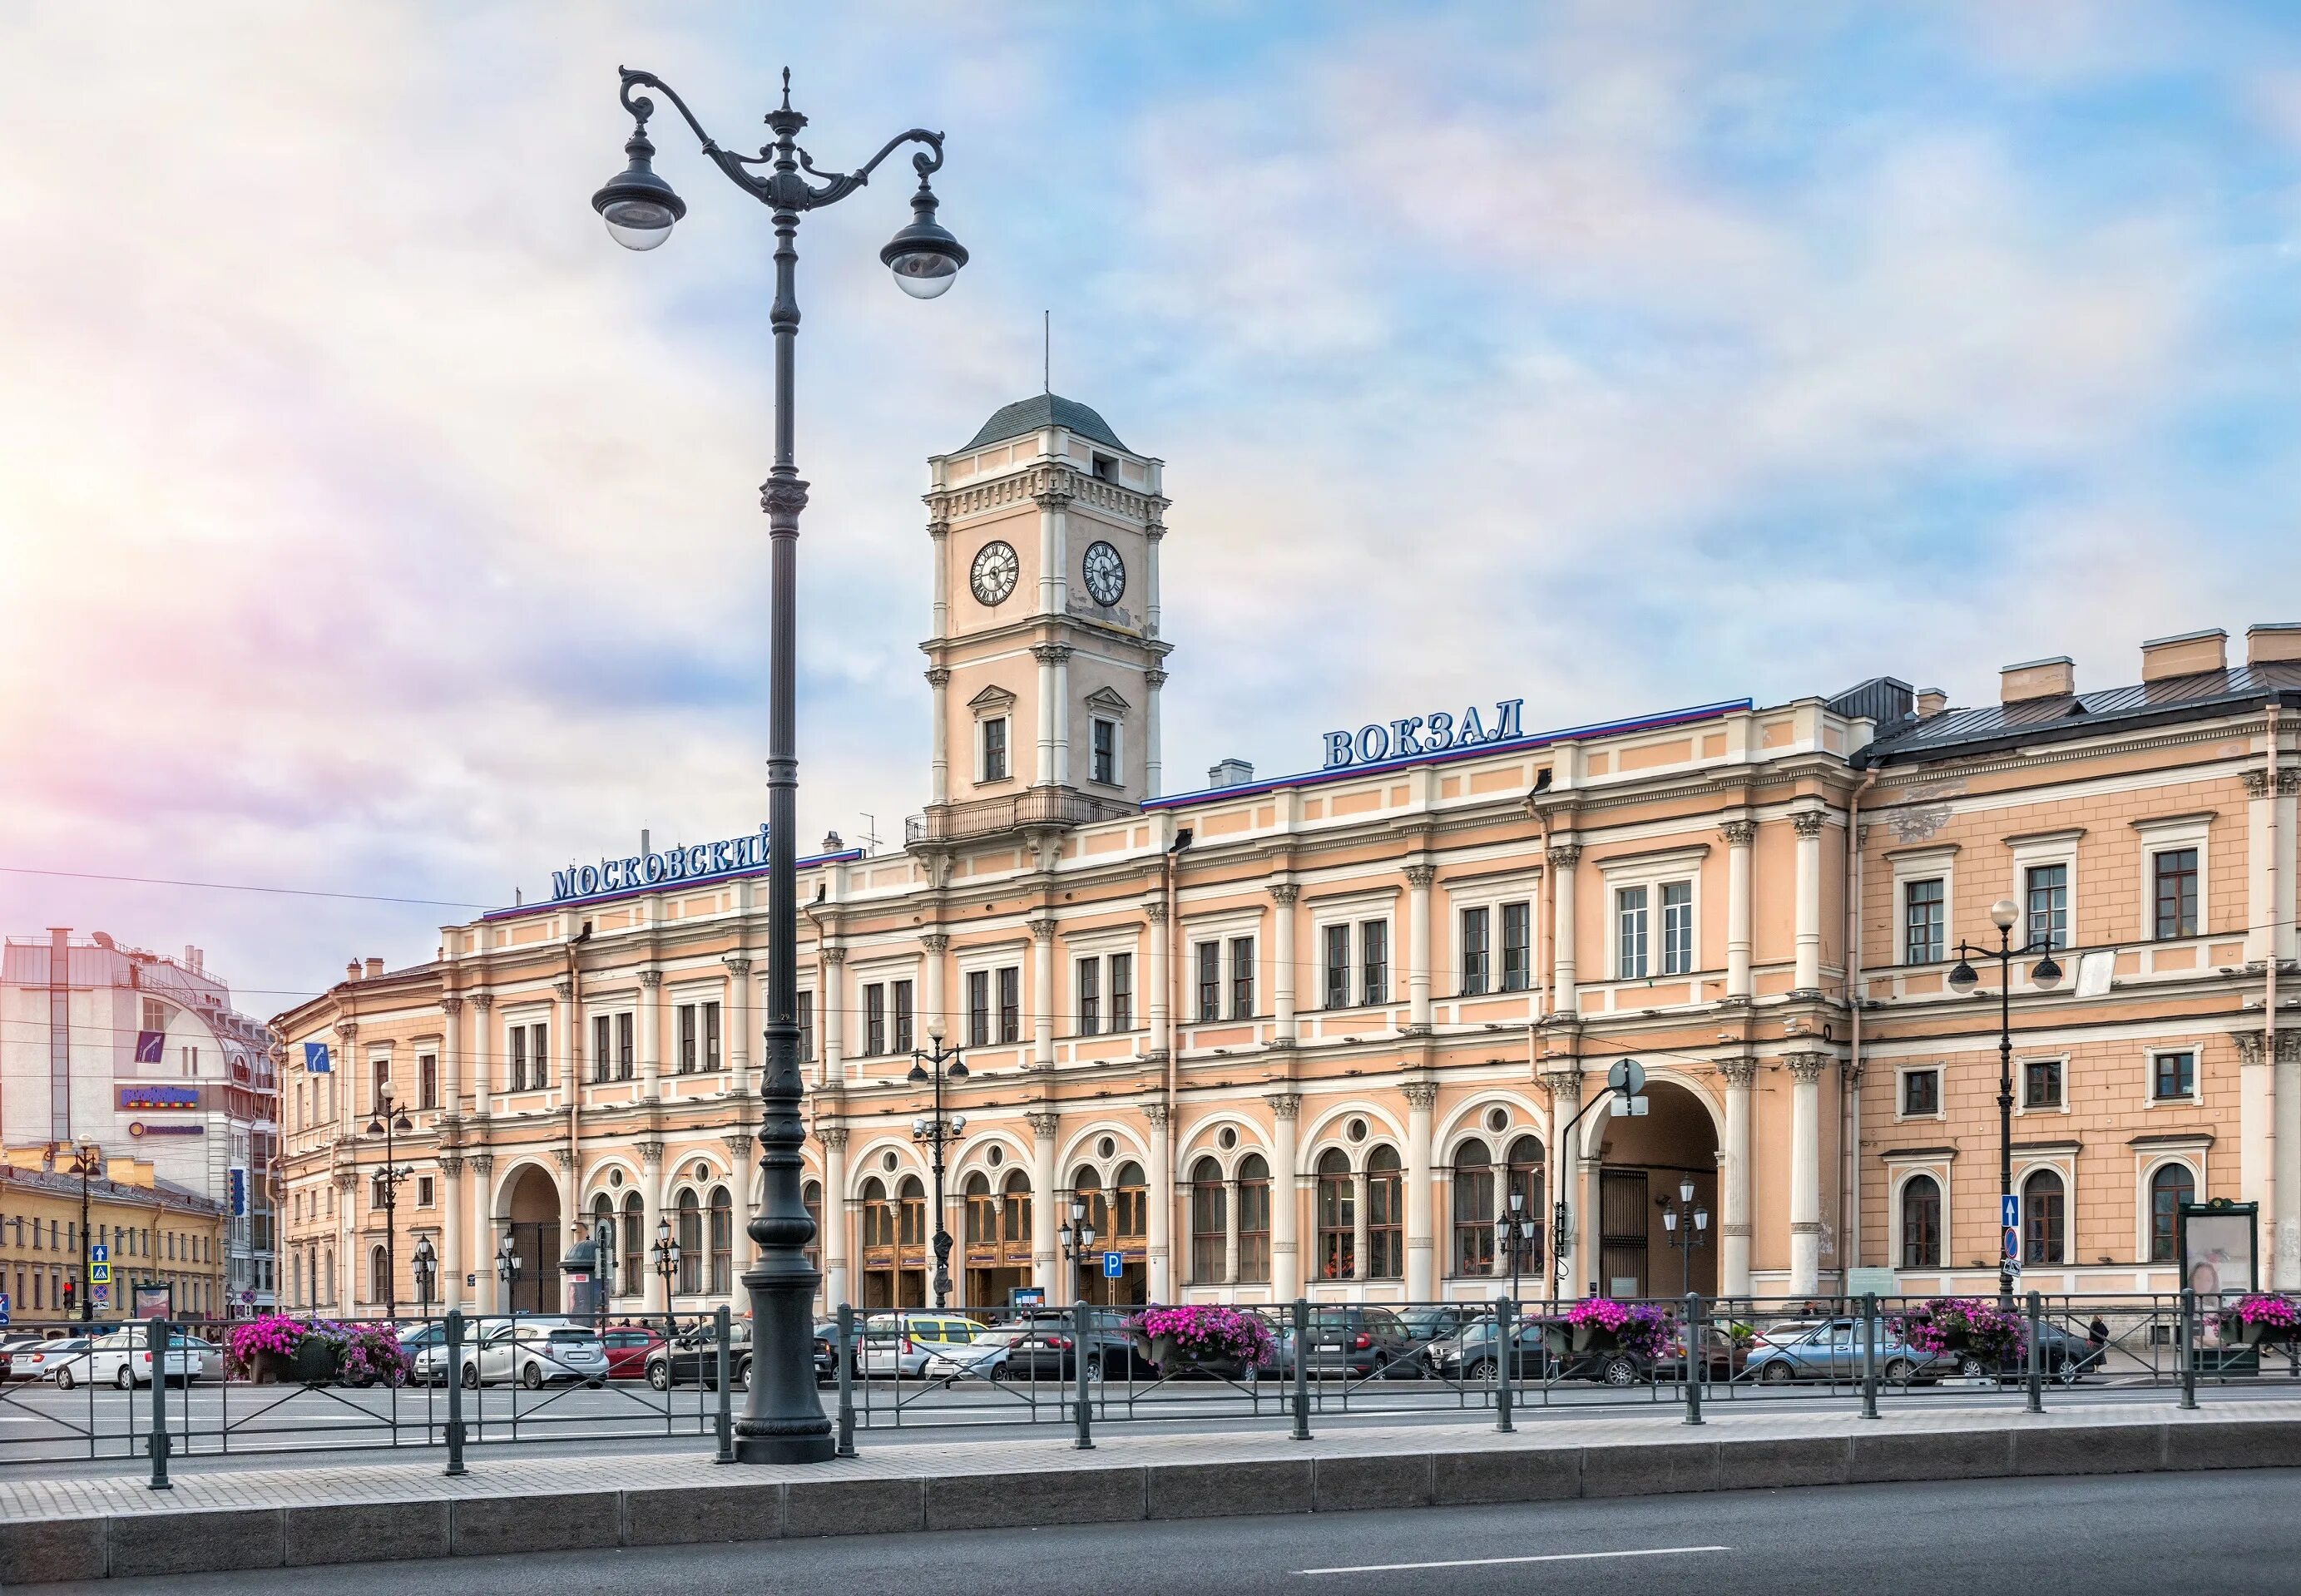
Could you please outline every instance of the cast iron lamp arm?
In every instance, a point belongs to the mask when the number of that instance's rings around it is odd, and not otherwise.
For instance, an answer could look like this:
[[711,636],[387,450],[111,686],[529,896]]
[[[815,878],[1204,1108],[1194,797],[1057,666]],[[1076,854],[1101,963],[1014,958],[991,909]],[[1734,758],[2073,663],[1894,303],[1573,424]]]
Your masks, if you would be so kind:
[[[943,163],[944,134],[914,127],[889,139],[867,163],[851,172],[831,172],[814,166],[810,155],[792,140],[799,117],[787,128],[778,127],[779,140],[763,147],[758,157],[746,157],[724,148],[709,135],[675,89],[652,71],[619,67],[622,103],[641,133],[656,108],[649,97],[633,93],[640,87],[657,89],[666,96],[699,140],[701,150],[737,186],[764,204],[799,212],[818,209],[838,202],[867,183],[870,175],[892,152],[910,142],[926,146],[911,159],[923,187]],[[819,188],[800,179],[777,180],[800,170],[826,180]],[[744,168],[773,163],[777,172],[757,178]],[[786,88],[786,107],[770,117],[793,116],[788,110]]]

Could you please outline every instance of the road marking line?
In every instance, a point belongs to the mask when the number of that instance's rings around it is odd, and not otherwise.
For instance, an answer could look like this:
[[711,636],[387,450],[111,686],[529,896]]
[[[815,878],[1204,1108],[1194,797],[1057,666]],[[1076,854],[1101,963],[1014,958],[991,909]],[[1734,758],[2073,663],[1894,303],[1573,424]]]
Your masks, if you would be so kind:
[[1578,1560],[1587,1560],[1728,1551],[1734,1549],[1721,1545],[1677,1547],[1572,1553],[1530,1555],[1421,1562],[1310,1568],[1298,1571],[1306,1575],[1370,1573]]

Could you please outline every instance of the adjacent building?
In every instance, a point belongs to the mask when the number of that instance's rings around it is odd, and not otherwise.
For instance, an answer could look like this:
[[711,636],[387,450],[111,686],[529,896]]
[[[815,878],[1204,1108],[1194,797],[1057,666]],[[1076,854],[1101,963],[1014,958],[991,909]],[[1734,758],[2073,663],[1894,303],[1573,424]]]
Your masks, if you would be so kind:
[[[998,1305],[1021,1286],[1065,1300],[1490,1299],[1517,1277],[1523,1293],[1812,1295],[1881,1268],[1907,1291],[1987,1289],[1999,1253],[1996,979],[1986,959],[1978,996],[1950,982],[1962,942],[1995,945],[1996,899],[2070,971],[2049,988],[2019,960],[2010,996],[2019,1094],[2012,1146],[2028,1283],[2054,1291],[2171,1288],[2179,1206],[2213,1196],[2259,1204],[2264,1281],[2301,1286],[2301,984],[2295,967],[2301,626],[2253,627],[2237,660],[2219,631],[2151,642],[2109,691],[2082,691],[2064,658],[2008,667],[1998,704],[1959,709],[1890,675],[1771,705],[1736,698],[1555,730],[1529,729],[1508,685],[1304,737],[1302,773],[1264,779],[1234,760],[1175,792],[1160,760],[1162,470],[1087,407],[1046,395],[1000,410],[964,448],[929,462],[928,799],[897,855],[830,849],[801,861],[800,1005],[824,1304],[926,1301],[937,1223],[957,1236],[955,1301]],[[388,971],[381,960],[274,1022],[287,1045],[283,1290],[289,1303],[345,1310],[413,1297],[411,1238],[433,1236],[447,1301],[485,1309],[556,1304],[560,1249],[600,1222],[613,1228],[618,1303],[690,1313],[729,1299],[749,1258],[766,927],[761,840],[752,835],[571,865],[552,897],[444,929],[435,960]],[[968,1062],[939,1216],[911,1055],[939,1038]],[[389,1249],[368,1117],[387,1088],[414,1119]],[[1618,1116],[1603,1082],[1620,1060],[1643,1067],[1644,1113]],[[1502,1240],[1497,1218],[1530,1213],[1533,1237]],[[680,1242],[676,1268],[657,1272],[659,1226]],[[305,1042],[327,1044],[327,1073],[304,1067]]]
[[[162,1314],[186,1319],[220,1319],[231,1316],[228,1266],[229,1214],[225,1207],[158,1177],[153,1162],[126,1157],[96,1160],[84,1180],[71,1171],[70,1149],[9,1148],[0,1164],[0,1293],[8,1296],[10,1322],[23,1327],[80,1318],[115,1322]],[[104,1266],[109,1280],[91,1280],[83,1269],[91,1258]]]

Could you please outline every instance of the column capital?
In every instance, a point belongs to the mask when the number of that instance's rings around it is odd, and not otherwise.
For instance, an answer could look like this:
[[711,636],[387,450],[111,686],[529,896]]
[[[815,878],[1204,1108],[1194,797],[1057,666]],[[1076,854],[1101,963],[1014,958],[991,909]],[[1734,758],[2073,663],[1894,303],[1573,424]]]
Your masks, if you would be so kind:
[[465,1159],[461,1156],[450,1153],[444,1153],[439,1156],[438,1162],[442,1174],[450,1180],[460,1178],[464,1170]]
[[356,1039],[358,1030],[357,1022],[350,1020],[338,1022],[333,1028],[334,1033],[347,1044]]
[[495,1160],[492,1153],[482,1151],[473,1154],[469,1160],[472,1169],[483,1182],[490,1177]]
[[1291,907],[1300,899],[1301,885],[1292,882],[1278,882],[1269,887],[1268,890],[1274,902],[1280,907]]
[[1731,848],[1746,848],[1753,843],[1757,827],[1756,822],[1747,819],[1725,822],[1720,829],[1725,840]]
[[1057,922],[1051,917],[1034,918],[1026,923],[1033,940],[1042,942],[1051,941],[1056,932]]
[[2241,772],[2241,776],[2247,796],[2254,798],[2263,798],[2268,797],[2270,789],[2269,773],[2265,769],[2257,766],[2247,768]]
[[1406,866],[1404,873],[1410,885],[1418,890],[1427,890],[1434,883],[1437,872],[1436,865],[1427,864],[1415,864]]
[[633,1144],[644,1165],[659,1167],[665,1158],[665,1144],[661,1141],[642,1141]]
[[2279,796],[2290,797],[2301,792],[2301,768],[2288,767],[2280,770],[2278,774],[2276,790]]
[[1747,1090],[1753,1086],[1758,1068],[1756,1059],[1749,1057],[1741,1057],[1720,1061],[1714,1066],[1730,1090]]
[[1050,1141],[1058,1132],[1060,1116],[1051,1109],[1027,1112],[1025,1118],[1035,1139]]
[[1302,1099],[1299,1093],[1282,1092],[1268,1094],[1265,1099],[1276,1119],[1289,1121],[1298,1119]]
[[1435,1106],[1438,1087],[1435,1082],[1424,1081],[1413,1081],[1403,1084],[1402,1092],[1410,1107],[1417,1110],[1429,1110]]
[[1820,810],[1807,810],[1795,813],[1791,818],[1796,835],[1802,839],[1814,838],[1820,835],[1826,824],[1827,814]]
[[356,1171],[346,1169],[334,1172],[331,1177],[331,1182],[337,1190],[348,1192],[356,1189],[359,1179]]
[[827,943],[818,946],[818,957],[821,963],[830,965],[841,965],[845,962],[847,951],[843,946]]
[[2241,1065],[2252,1066],[2269,1062],[2265,1036],[2261,1031],[2238,1031],[2232,1034],[2240,1055]]
[[1161,668],[1152,667],[1143,671],[1144,680],[1148,687],[1154,690],[1161,687],[1169,678],[1170,673]]
[[1539,1080],[1553,1095],[1577,1103],[1582,1094],[1582,1074],[1577,1064],[1540,1072]]
[[576,1153],[573,1149],[559,1144],[551,1149],[554,1160],[563,1173],[573,1172],[576,1162]]
[[451,1018],[457,1016],[463,1007],[463,998],[456,995],[448,995],[441,997],[440,1007],[443,1014]]
[[1163,1102],[1154,1102],[1142,1106],[1142,1111],[1147,1121],[1153,1129],[1163,1131],[1168,1127],[1171,1117],[1171,1111],[1168,1106]]
[[563,1002],[572,999],[574,989],[573,980],[562,979],[553,982],[552,990],[556,997]]
[[924,673],[925,679],[931,686],[940,689],[947,686],[951,678],[952,673],[948,667],[937,665],[929,667]]
[[1058,643],[1040,643],[1030,646],[1032,656],[1041,665],[1052,665],[1065,663],[1071,657],[1074,651],[1071,645]]
[[747,956],[732,954],[724,957],[722,961],[733,977],[740,979],[747,977],[752,970],[754,961]]
[[847,1127],[840,1125],[816,1125],[814,1130],[814,1134],[818,1142],[828,1150],[842,1151],[848,1143],[849,1132]]
[[740,1164],[748,1157],[753,1139],[748,1132],[735,1132],[724,1134],[721,1139],[732,1157]]
[[943,932],[927,932],[919,939],[924,950],[932,955],[940,956],[947,952],[951,941],[950,935]]
[[1798,1084],[1812,1084],[1818,1082],[1832,1058],[1829,1054],[1820,1052],[1800,1052],[1784,1055],[1782,1061]]
[[638,981],[642,987],[651,991],[660,987],[664,979],[663,972],[656,969],[646,969],[638,973]]
[[1555,868],[1570,870],[1577,866],[1582,853],[1582,846],[1577,843],[1563,843],[1551,847],[1547,852],[1547,861]]
[[492,994],[485,991],[479,991],[470,994],[469,1000],[474,1007],[483,1014],[491,1009],[494,1000]]
[[1145,913],[1150,923],[1155,925],[1167,923],[1168,916],[1167,907],[1163,900],[1157,900],[1145,904]]

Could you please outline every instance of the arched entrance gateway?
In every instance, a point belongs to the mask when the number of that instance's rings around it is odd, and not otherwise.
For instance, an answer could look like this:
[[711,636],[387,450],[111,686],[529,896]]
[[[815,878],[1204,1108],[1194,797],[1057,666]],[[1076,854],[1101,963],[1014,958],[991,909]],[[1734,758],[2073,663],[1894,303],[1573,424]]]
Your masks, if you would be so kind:
[[[508,1233],[519,1263],[520,1275],[501,1304],[501,1311],[542,1313],[558,1311],[562,1296],[558,1270],[565,1226],[557,1183],[542,1167],[530,1164],[516,1170],[499,1191],[496,1219],[498,1238]],[[490,1256],[482,1266],[492,1271],[498,1266],[498,1259]]]
[[[1577,1249],[1568,1289],[1620,1299],[1679,1296],[1689,1290],[1716,1296],[1723,1216],[1719,1185],[1719,1128],[1708,1101],[1683,1083],[1655,1076],[1644,1087],[1648,1112],[1635,1117],[1616,1116],[1607,1106],[1590,1112],[1584,1191],[1578,1195]],[[1686,1247],[1692,1209],[1707,1215],[1706,1227],[1691,1231],[1696,1245]],[[1685,1206],[1681,1192],[1691,1182],[1692,1203]]]

